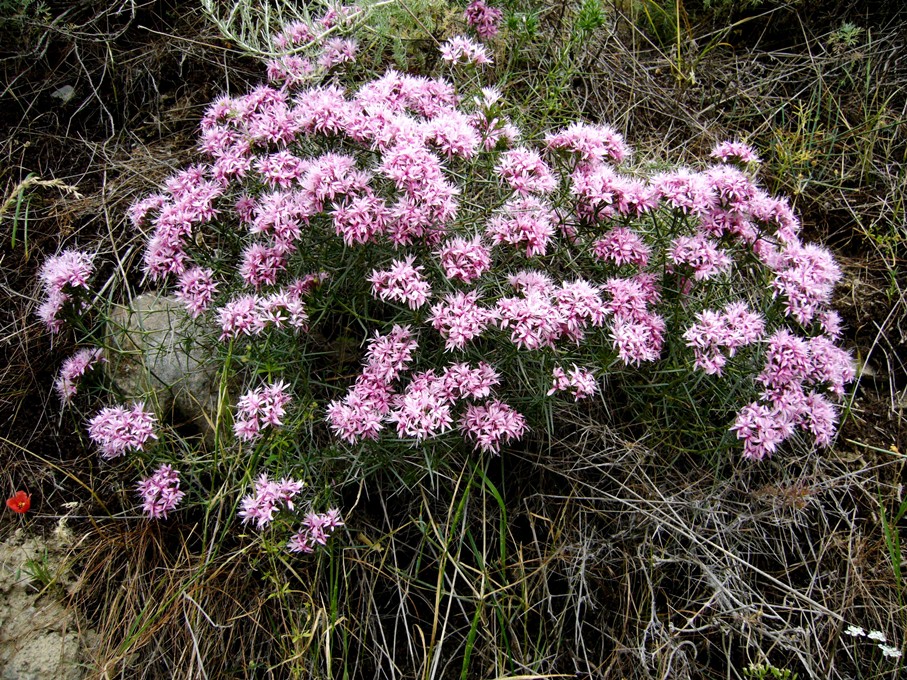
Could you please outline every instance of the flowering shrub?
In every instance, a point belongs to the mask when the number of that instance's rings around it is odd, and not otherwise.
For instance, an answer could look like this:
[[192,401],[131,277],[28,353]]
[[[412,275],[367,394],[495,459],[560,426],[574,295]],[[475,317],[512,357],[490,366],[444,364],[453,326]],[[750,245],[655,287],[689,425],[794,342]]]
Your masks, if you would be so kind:
[[[607,125],[576,122],[541,139],[525,139],[509,119],[500,91],[475,86],[476,67],[491,63],[484,46],[462,35],[447,41],[440,52],[457,80],[407,75],[392,71],[360,83],[342,69],[356,67],[354,43],[318,35],[356,12],[344,9],[315,23],[288,25],[273,41],[283,55],[267,63],[270,84],[212,103],[202,118],[198,147],[206,159],[172,176],[158,192],[136,203],[128,213],[133,227],[146,236],[143,267],[148,281],[172,292],[192,317],[207,316],[218,326],[221,357],[230,372],[249,385],[234,410],[232,456],[261,455],[282,432],[315,451],[345,451],[355,456],[403,442],[414,446],[437,442],[495,455],[543,428],[547,402],[594,411],[598,403],[670,441],[675,431],[702,439],[702,448],[727,448],[735,437],[745,458],[764,459],[798,431],[820,447],[832,443],[838,416],[837,400],[854,374],[849,355],[836,345],[841,323],[828,304],[840,272],[826,249],[800,241],[798,220],[786,200],[767,194],[752,172],[758,160],[752,149],[738,142],[721,143],[704,166],[654,171],[630,161],[633,152],[619,133]],[[107,459],[142,448],[154,437],[155,418],[140,405],[105,409],[90,421],[89,431]],[[281,509],[292,512],[303,482],[290,476],[274,483],[263,473],[243,501],[239,516],[263,529]],[[68,252],[41,271],[49,295],[40,315],[55,332],[62,301],[91,274],[88,256]],[[148,516],[165,517],[182,498],[175,470],[162,468],[140,486]],[[308,514],[287,546],[306,553],[343,524],[336,510]],[[501,14],[476,1],[470,5],[467,19],[481,39],[494,37]],[[64,375],[60,394],[72,396],[82,359]],[[365,352],[350,359],[341,349],[351,337]],[[314,423],[300,414],[315,411]]]

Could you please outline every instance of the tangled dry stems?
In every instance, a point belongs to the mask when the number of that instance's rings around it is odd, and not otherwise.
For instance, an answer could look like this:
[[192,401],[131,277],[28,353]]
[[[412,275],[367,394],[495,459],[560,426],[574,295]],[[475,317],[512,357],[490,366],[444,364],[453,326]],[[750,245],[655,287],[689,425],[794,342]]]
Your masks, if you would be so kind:
[[[905,458],[846,443],[825,459],[802,452],[765,468],[708,469],[701,461],[664,461],[657,450],[598,424],[580,421],[534,451],[479,471],[464,461],[462,476],[448,479],[422,472],[421,492],[379,483],[347,491],[360,519],[349,540],[324,566],[305,570],[227,543],[209,542],[202,552],[196,526],[187,522],[170,529],[97,518],[78,558],[84,578],[74,601],[94,615],[105,643],[92,663],[99,676],[168,677],[333,677],[489,677],[577,672],[600,677],[739,677],[747,662],[764,660],[798,669],[804,677],[844,679],[858,672],[895,673],[840,637],[846,624],[903,632],[900,597],[879,529],[878,506],[897,507]],[[752,48],[740,55],[714,49],[700,61],[698,86],[674,77],[668,52],[647,42],[637,30],[617,27],[586,48],[571,97],[576,108],[613,123],[664,157],[699,153],[719,138],[738,134],[826,151],[804,182],[779,172],[776,186],[796,189],[817,216],[851,217],[861,247],[868,243],[885,257],[880,271],[859,279],[884,296],[876,274],[893,272],[903,257],[904,95],[907,67],[902,35],[892,30],[877,36],[863,55],[816,52],[824,35],[784,52]],[[43,137],[44,149],[66,146],[93,168],[60,179],[89,195],[74,215],[71,199],[53,200],[34,214],[37,249],[52,252],[61,229],[114,252],[120,270],[128,271],[133,245],[120,229],[122,211],[134,198],[185,162],[186,138],[166,133],[194,122],[194,103],[165,106],[152,69],[137,50],[117,60],[134,75],[124,98],[134,103],[129,115],[106,110],[103,140],[90,141],[63,133]],[[5,363],[2,400],[6,422],[23,423],[21,396],[41,386],[39,425],[19,432],[30,450],[47,441],[37,429],[56,431],[57,416],[38,362],[53,363],[45,340],[37,338],[21,264],[3,260],[4,292],[13,303],[4,314]],[[815,90],[842,77],[856,62],[876,88],[840,109],[849,129],[831,131],[835,141],[791,136],[791,101],[811,102]],[[886,369],[892,416],[898,413],[906,308],[902,283],[893,277],[890,307],[868,324],[863,339]],[[19,149],[10,140],[29,131],[37,91],[4,144],[6,158],[14,162]],[[86,68],[97,105],[101,103],[106,56]],[[34,458],[26,458],[27,477],[48,478],[48,470]],[[854,289],[854,319],[860,319],[867,291]],[[89,476],[91,486],[117,496],[111,481]],[[164,50],[215,42],[206,34]],[[61,501],[73,496],[70,486],[53,481]],[[843,172],[825,176],[829,159],[837,159]],[[136,119],[158,101],[151,122]],[[545,89],[527,76],[527,92]],[[4,445],[4,459],[23,459]],[[100,32],[76,36],[92,44]],[[492,492],[506,488],[502,506]],[[148,144],[151,129],[164,141]],[[527,475],[539,486],[522,485]]]

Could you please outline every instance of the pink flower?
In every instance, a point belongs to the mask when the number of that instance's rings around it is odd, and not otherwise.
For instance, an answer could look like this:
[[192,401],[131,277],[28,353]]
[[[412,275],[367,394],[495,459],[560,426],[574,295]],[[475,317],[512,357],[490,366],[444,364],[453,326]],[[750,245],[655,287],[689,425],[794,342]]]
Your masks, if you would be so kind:
[[68,404],[76,393],[81,378],[88,370],[92,370],[96,364],[106,361],[101,349],[90,349],[86,348],[78,351],[72,356],[65,360],[55,381],[54,386],[60,397],[61,401],[64,405]]
[[286,260],[284,248],[272,245],[268,246],[254,242],[243,250],[243,259],[240,269],[240,274],[245,282],[249,285],[258,288],[264,285],[275,285],[279,272],[286,268]]
[[750,163],[760,163],[761,161],[753,148],[748,145],[741,142],[729,141],[724,141],[715,146],[710,154],[711,157],[719,160],[724,163],[735,161],[745,164]]
[[619,175],[608,165],[581,165],[571,174],[571,194],[577,198],[577,213],[583,219],[595,221],[606,221],[619,215],[640,216],[654,210],[658,204],[658,196],[656,190],[642,181]]
[[707,180],[721,205],[735,211],[747,210],[750,202],[756,195],[756,186],[748,176],[734,166],[720,165],[710,168],[706,174]]
[[93,256],[81,251],[73,250],[66,250],[61,253],[46,260],[39,271],[39,278],[44,285],[45,292],[59,292],[68,287],[88,287],[87,280],[93,272]]
[[439,258],[447,277],[451,279],[458,279],[466,283],[472,282],[491,268],[491,258],[489,250],[482,244],[481,237],[477,235],[468,241],[460,237],[454,238],[445,243],[438,253]]
[[89,437],[101,447],[101,456],[106,459],[118,457],[130,450],[143,450],[148,440],[158,438],[154,431],[157,421],[154,414],[144,410],[144,404],[139,402],[130,409],[120,406],[103,408],[89,423]]
[[443,301],[432,306],[431,313],[429,320],[434,328],[438,330],[445,339],[445,350],[463,349],[467,342],[481,334],[485,329],[497,316],[494,310],[483,308],[477,304],[478,293],[474,290],[467,293],[458,292],[446,295]]
[[499,300],[496,308],[500,329],[509,329],[511,341],[519,348],[532,350],[544,347],[553,347],[566,325],[566,317],[552,302],[549,296],[532,290],[523,297],[506,297]]
[[659,360],[663,344],[663,336],[665,328],[664,320],[660,316],[653,314],[646,314],[635,321],[627,319],[616,318],[611,327],[611,338],[620,358],[626,365],[633,364],[637,366],[642,362],[650,362]]
[[382,155],[382,161],[379,169],[382,174],[392,180],[399,190],[408,192],[411,198],[429,198],[423,192],[429,192],[442,183],[444,179],[441,160],[434,154],[421,145],[411,144],[398,144],[385,151]]
[[[751,216],[763,226],[768,233],[772,234],[785,243],[795,243],[801,225],[799,219],[795,214],[786,198],[775,198],[770,196],[762,190],[757,189],[754,196],[749,202],[748,208]],[[768,261],[764,260],[767,264],[771,265]]]
[[469,404],[458,425],[465,438],[474,442],[477,449],[499,455],[501,445],[520,438],[528,429],[523,416],[508,405],[498,400],[493,400],[480,405]]
[[557,185],[556,180],[550,169],[537,152],[527,148],[521,147],[503,153],[497,165],[495,170],[514,192],[524,197],[531,193],[544,194],[553,191]]
[[308,224],[309,218],[318,211],[312,200],[301,192],[289,192],[279,190],[262,194],[257,204],[251,200],[241,206],[237,205],[237,211],[244,215],[244,220],[250,223],[250,233],[272,235],[275,241],[287,247],[300,237],[302,225]]
[[583,330],[589,324],[600,327],[603,323],[606,315],[606,308],[599,295],[599,288],[580,279],[571,283],[564,283],[554,293],[555,300],[559,314],[563,321],[563,333],[574,340],[579,344],[582,338]]
[[718,248],[717,244],[709,239],[704,232],[700,232],[693,237],[681,236],[674,239],[668,256],[673,265],[685,265],[692,269],[693,277],[697,281],[710,279],[729,270],[732,264],[730,256]]
[[641,267],[646,267],[651,250],[645,243],[640,236],[628,228],[620,227],[613,229],[603,238],[594,243],[594,255],[601,260],[610,260],[619,266],[626,264],[631,264]]
[[793,383],[800,383],[811,373],[813,368],[808,344],[805,340],[794,335],[787,328],[782,328],[774,333],[768,340],[768,345],[765,356],[765,367],[757,379],[765,386],[771,388],[784,387]]
[[278,85],[282,84],[288,88],[296,88],[306,83],[316,72],[315,64],[309,59],[293,55],[289,55],[266,61],[266,69],[268,80]]
[[568,152],[575,154],[582,163],[596,165],[609,160],[619,164],[631,153],[625,143],[623,137],[608,125],[594,125],[577,121],[561,132],[546,135],[546,144],[549,149],[555,150],[562,149]]
[[357,49],[357,44],[355,40],[336,38],[330,38],[324,43],[320,57],[318,59],[318,65],[327,70],[344,63],[350,63],[355,61]]
[[657,299],[657,291],[649,285],[650,281],[641,275],[631,278],[611,278],[605,282],[604,289],[609,294],[611,299],[604,304],[606,312],[612,314],[617,320],[641,322],[647,317],[647,305]]
[[373,377],[383,382],[389,383],[397,379],[400,373],[407,368],[417,345],[410,327],[395,325],[390,333],[382,336],[376,333],[376,337],[369,341],[369,348],[366,353],[367,361],[364,372]]
[[553,370],[553,379],[552,388],[547,392],[549,396],[561,391],[568,391],[573,395],[575,402],[595,394],[598,390],[598,385],[593,373],[587,369],[580,369],[574,363],[569,375],[558,365]]
[[286,189],[302,179],[306,166],[305,162],[294,156],[288,151],[283,150],[260,158],[254,164],[256,170],[267,185],[271,187],[277,186]]
[[344,130],[351,116],[352,108],[342,89],[336,86],[311,87],[297,95],[294,99],[295,106],[294,115],[302,130],[308,134],[338,135]]
[[338,528],[344,525],[338,509],[330,509],[324,513],[318,514],[309,512],[306,516],[300,529],[289,541],[287,545],[289,551],[296,553],[311,553],[317,545],[325,545],[329,537]]
[[[721,314],[712,310],[705,310],[697,314],[696,321],[683,335],[687,345],[694,349],[695,361],[693,365],[711,375],[720,375],[729,356],[734,356],[737,348],[750,344],[760,339],[764,333],[765,323],[761,315],[750,312],[742,302],[729,304]],[[727,355],[723,354],[722,349],[727,349]]]
[[492,63],[492,59],[488,55],[484,47],[465,36],[455,36],[444,42],[441,46],[441,55],[443,60],[453,64],[468,64],[478,66]]
[[527,257],[545,254],[550,240],[554,233],[554,225],[557,219],[553,210],[546,204],[531,196],[525,198],[513,199],[504,204],[502,212],[493,217],[486,228],[486,232],[492,239],[495,244],[506,243],[525,249]]
[[500,9],[485,4],[484,0],[472,0],[465,10],[464,15],[467,24],[474,29],[479,37],[483,39],[489,39],[494,37],[498,33],[503,14]]
[[167,197],[163,194],[153,194],[142,199],[132,204],[128,210],[127,213],[133,228],[138,229],[148,224],[148,214],[159,209],[167,202]]
[[213,281],[214,272],[206,268],[195,267],[182,273],[179,279],[179,289],[174,296],[183,303],[193,318],[197,318],[209,307],[217,291],[217,284]]
[[407,367],[417,346],[409,327],[394,326],[391,332],[383,336],[379,335],[369,341],[365,366],[352,389],[340,400],[334,400],[327,406],[327,419],[335,435],[352,444],[363,438],[376,439],[383,428],[383,419],[390,409],[390,402],[393,395],[391,384]]
[[490,395],[491,389],[501,381],[498,374],[487,362],[479,362],[478,367],[472,368],[468,363],[457,363],[451,364],[444,369],[442,377],[444,393],[449,401],[453,402],[465,397],[476,398],[484,398]]
[[143,511],[149,519],[166,519],[169,512],[173,511],[185,495],[179,488],[180,483],[179,472],[173,470],[171,466],[165,464],[160,466],[152,476],[141,480],[137,486],[137,491],[141,495],[143,503]]
[[244,497],[241,501],[241,508],[238,514],[242,519],[243,524],[255,520],[258,529],[262,529],[270,523],[281,505],[292,511],[294,507],[293,499],[299,494],[304,486],[303,482],[290,478],[283,478],[278,481],[271,481],[266,473],[262,473],[254,484],[254,492]]
[[686,214],[701,215],[714,205],[715,197],[711,184],[704,175],[683,168],[674,171],[666,173],[661,173],[652,178],[651,183],[657,195],[671,207],[677,209]]
[[147,242],[143,258],[145,273],[153,280],[160,280],[171,274],[179,275],[185,271],[187,256],[184,250],[183,238],[157,230]]
[[[368,394],[361,390],[354,389],[341,400],[333,400],[326,409],[326,417],[335,435],[351,444],[356,443],[360,438],[377,439],[379,433],[383,428],[383,420],[386,410],[381,405],[389,402],[390,392],[386,387],[380,392],[376,391]],[[362,385],[368,385],[374,388],[378,385],[373,381],[363,381]]]
[[773,267],[776,272],[772,285],[775,297],[782,296],[785,300],[785,309],[787,314],[793,317],[802,324],[809,324],[820,311],[822,307],[830,302],[834,287],[841,277],[841,271],[830,252],[826,249],[812,244],[802,245],[796,241],[787,245],[779,255],[778,261]]
[[825,397],[812,391],[805,399],[802,427],[814,435],[814,443],[818,446],[826,447],[830,445],[837,431],[838,412],[836,407]]
[[264,328],[266,323],[261,317],[258,297],[251,295],[246,295],[238,298],[226,304],[218,310],[218,321],[222,330],[220,340],[236,339],[242,335],[250,336],[259,334]]
[[451,405],[445,393],[444,380],[430,371],[414,376],[403,392],[392,399],[392,408],[387,417],[388,422],[396,423],[398,436],[414,438],[420,440],[436,436],[450,429],[452,424]]
[[261,436],[261,430],[266,427],[279,427],[283,425],[282,419],[286,412],[285,407],[291,400],[287,384],[282,380],[248,392],[241,397],[237,404],[237,411],[234,423],[234,431],[237,437],[246,441],[252,441]]
[[456,110],[446,110],[424,124],[425,141],[434,143],[444,154],[448,159],[456,156],[462,158],[472,158],[481,141],[477,131],[471,126],[469,117]]
[[51,333],[56,333],[63,327],[59,315],[65,305],[72,300],[72,293],[75,288],[88,288],[87,281],[93,271],[93,257],[84,251],[66,250],[61,253],[46,260],[39,271],[39,278],[42,282],[45,298],[37,313]]
[[384,200],[367,192],[363,195],[348,197],[333,206],[332,218],[336,234],[342,237],[346,245],[363,244],[373,240],[378,235],[384,233],[391,218],[390,212]]
[[825,384],[832,393],[839,397],[844,397],[844,387],[855,378],[855,370],[852,355],[835,345],[831,339],[825,336],[818,336],[808,340],[808,345],[810,360],[810,366],[807,376],[808,383],[819,385]]
[[550,277],[540,272],[531,270],[524,270],[508,277],[508,283],[518,292],[527,296],[531,294],[538,294],[545,297],[550,297],[554,295],[556,287]]
[[417,309],[425,303],[431,295],[431,288],[421,275],[422,266],[412,267],[415,256],[410,256],[402,260],[395,260],[389,269],[380,271],[375,269],[367,279],[372,285],[372,294],[384,300],[391,300],[405,303],[413,310]]
[[773,409],[758,403],[751,403],[741,410],[731,430],[735,432],[738,439],[743,440],[743,456],[752,460],[761,460],[775,451],[780,443],[790,437],[793,432],[793,424],[788,416],[778,409]]

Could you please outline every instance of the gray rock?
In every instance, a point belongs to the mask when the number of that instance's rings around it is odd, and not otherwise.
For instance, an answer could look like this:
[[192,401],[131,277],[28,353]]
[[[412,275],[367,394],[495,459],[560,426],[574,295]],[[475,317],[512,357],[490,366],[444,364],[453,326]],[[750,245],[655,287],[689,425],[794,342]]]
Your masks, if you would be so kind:
[[218,330],[203,319],[193,320],[179,301],[173,298],[151,293],[138,296],[127,306],[114,306],[109,316],[106,343],[107,368],[114,387],[125,399],[144,402],[162,417],[173,417],[176,424],[190,422],[196,424],[208,444],[213,443],[219,393],[218,363],[216,357]]

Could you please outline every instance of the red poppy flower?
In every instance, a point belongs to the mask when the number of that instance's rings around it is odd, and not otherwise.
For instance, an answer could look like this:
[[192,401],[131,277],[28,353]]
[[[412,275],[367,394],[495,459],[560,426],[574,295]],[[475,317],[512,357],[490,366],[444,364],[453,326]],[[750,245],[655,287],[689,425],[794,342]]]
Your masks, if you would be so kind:
[[31,505],[30,494],[26,494],[26,492],[19,490],[17,493],[6,501],[7,506],[13,511],[20,514],[26,513],[30,509]]

